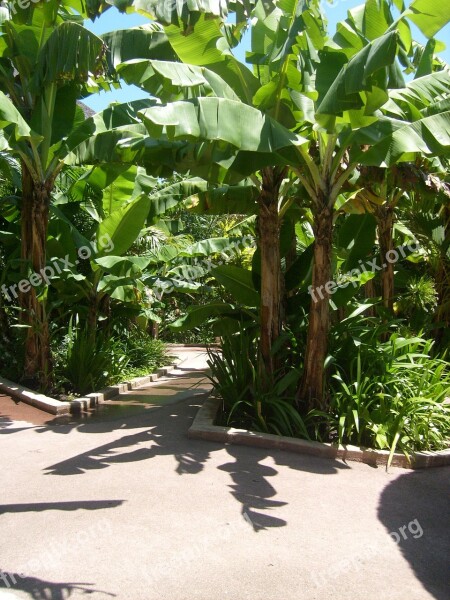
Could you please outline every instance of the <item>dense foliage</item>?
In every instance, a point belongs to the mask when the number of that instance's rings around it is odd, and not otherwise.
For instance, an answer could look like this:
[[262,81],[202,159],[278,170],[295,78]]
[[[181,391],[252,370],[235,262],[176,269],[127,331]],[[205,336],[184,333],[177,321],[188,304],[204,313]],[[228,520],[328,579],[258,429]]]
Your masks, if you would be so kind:
[[[154,0],[138,7],[149,18],[148,25],[97,36],[83,26],[84,19],[100,17],[109,4],[52,1],[22,9],[1,8],[0,63],[0,176],[0,285],[0,373],[44,389],[63,386],[80,394],[130,373],[140,374],[164,361],[162,340],[211,343],[220,337],[221,352],[210,350],[211,377],[223,402],[222,422],[288,435],[410,451],[445,447],[448,428],[449,373],[446,358],[450,327],[450,177],[450,67],[438,56],[442,46],[435,37],[450,20],[447,0],[437,0],[425,11],[422,0],[366,0],[330,33],[318,0],[237,2],[167,3]],[[112,106],[90,117],[80,101],[121,81],[141,87],[143,100]],[[252,42],[244,65],[233,52],[250,26]],[[411,23],[418,27],[427,41],[424,46],[412,39]]]

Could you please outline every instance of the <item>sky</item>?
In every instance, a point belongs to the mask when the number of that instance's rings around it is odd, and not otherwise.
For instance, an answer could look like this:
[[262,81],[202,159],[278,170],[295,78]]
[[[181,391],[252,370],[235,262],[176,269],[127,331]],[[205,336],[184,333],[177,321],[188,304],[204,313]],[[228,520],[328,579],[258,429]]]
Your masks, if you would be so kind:
[[[93,23],[92,21],[86,21],[85,26],[99,35],[116,29],[123,29],[147,23],[148,19],[138,14],[121,14],[115,8],[111,8]],[[104,110],[111,102],[125,102],[145,97],[147,93],[134,86],[128,86],[122,83],[122,89],[114,90],[110,92],[101,92],[85,99],[84,103],[96,111]],[[333,0],[331,5],[328,0],[323,0],[323,5],[328,21],[330,34],[334,33],[338,22],[345,19],[347,15],[347,11],[363,3],[363,0]],[[450,23],[436,37],[447,44],[447,48],[440,56],[450,63]],[[247,33],[239,47],[235,50],[235,54],[239,60],[245,62],[245,51],[249,49],[250,40]],[[424,43],[425,39],[414,25],[410,22],[414,40]]]

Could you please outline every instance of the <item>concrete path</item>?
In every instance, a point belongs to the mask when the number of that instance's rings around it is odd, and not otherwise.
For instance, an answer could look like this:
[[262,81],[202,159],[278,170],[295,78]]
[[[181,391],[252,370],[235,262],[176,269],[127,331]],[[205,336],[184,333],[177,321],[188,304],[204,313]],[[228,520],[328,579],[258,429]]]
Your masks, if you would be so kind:
[[449,468],[414,472],[394,469],[387,475],[383,469],[274,451],[188,440],[186,434],[207,389],[204,377],[205,362],[198,349],[192,349],[174,374],[129,398],[134,407],[128,414],[123,398],[102,414],[83,420],[56,420],[29,407],[18,407],[10,400],[0,397],[0,599],[15,598],[53,599],[78,598],[133,600],[335,600],[447,600],[450,509],[448,503]]

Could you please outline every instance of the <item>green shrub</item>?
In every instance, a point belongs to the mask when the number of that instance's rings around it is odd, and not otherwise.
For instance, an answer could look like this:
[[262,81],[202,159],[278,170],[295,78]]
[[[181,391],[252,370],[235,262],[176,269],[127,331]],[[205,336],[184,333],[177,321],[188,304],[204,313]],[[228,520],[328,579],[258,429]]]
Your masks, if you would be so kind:
[[417,331],[425,328],[431,324],[438,302],[438,294],[436,289],[434,280],[426,275],[419,277],[414,277],[409,280],[403,293],[397,304],[397,308],[400,313],[408,318],[410,325]]
[[126,330],[118,331],[117,339],[122,351],[128,362],[126,371],[128,375],[144,375],[152,372],[156,369],[167,364],[167,352],[166,347],[163,341],[151,337],[148,333],[138,326],[134,324],[130,324]]
[[282,435],[309,438],[306,424],[294,406],[294,392],[300,372],[295,369],[287,370],[281,369],[277,372],[273,388],[269,391],[262,375],[258,373],[258,340],[251,331],[242,328],[237,334],[223,336],[221,350],[208,348],[208,364],[211,370],[211,379],[215,392],[223,401],[222,424]]
[[445,400],[450,394],[450,372],[446,356],[433,356],[433,340],[401,335],[402,323],[397,320],[381,322],[375,318],[362,318],[359,310],[336,326],[332,332],[332,353],[328,359],[328,385],[331,396],[330,412],[311,411],[306,415],[301,415],[293,401],[301,370],[291,365],[301,365],[301,358],[292,336],[287,332],[281,336],[274,348],[280,368],[276,373],[274,385],[268,392],[266,383],[258,370],[258,339],[250,329],[242,329],[236,334],[223,337],[221,349],[208,349],[208,361],[215,392],[222,400],[221,424],[296,437],[390,450],[389,465],[395,451],[403,451],[407,457],[414,451],[442,449],[448,447],[450,430],[450,406]]
[[21,378],[23,373],[24,355],[24,337],[23,335],[24,329],[11,327],[7,336],[4,331],[0,331],[0,374],[13,381],[19,381]]
[[81,328],[74,328],[71,321],[66,341],[66,352],[60,356],[56,369],[58,375],[67,381],[75,392],[82,395],[98,390],[108,384],[116,383],[123,374],[128,362],[120,344],[102,332],[97,332],[95,339],[87,327]]
[[441,449],[448,446],[450,430],[450,405],[444,401],[450,394],[450,371],[445,356],[432,357],[433,341],[417,337],[406,338],[394,333],[387,342],[375,344],[359,344],[357,354],[350,362],[350,367],[347,371],[336,366],[331,380],[332,398],[330,414],[324,415],[336,440],[343,444],[348,443],[390,450],[390,462],[395,451],[400,449],[408,456],[412,451]]

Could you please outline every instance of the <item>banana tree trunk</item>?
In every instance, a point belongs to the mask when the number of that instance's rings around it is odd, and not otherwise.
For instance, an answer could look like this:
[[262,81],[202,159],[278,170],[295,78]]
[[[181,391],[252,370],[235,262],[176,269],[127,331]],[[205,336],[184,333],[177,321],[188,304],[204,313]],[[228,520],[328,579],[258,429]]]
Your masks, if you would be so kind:
[[1,294],[0,295],[0,334],[3,338],[5,341],[10,339],[10,332],[8,319],[3,302]]
[[95,340],[97,328],[98,311],[99,309],[98,303],[98,299],[97,295],[95,291],[93,291],[89,299],[89,303],[87,319],[88,330],[92,339]]
[[375,215],[377,220],[378,237],[380,249],[380,256],[382,268],[381,277],[382,297],[383,305],[391,312],[393,311],[394,291],[394,265],[391,261],[390,257],[394,248],[393,232],[394,218],[394,212],[392,207],[387,204],[377,208]]
[[[369,280],[364,284],[364,294],[366,299],[372,299],[376,297],[376,291],[374,279],[373,278]],[[375,309],[372,305],[370,308],[368,308],[365,314],[370,317],[374,317],[376,316]]]
[[[449,330],[450,326],[450,261],[447,256],[448,250],[448,245],[446,244],[439,253],[435,276],[436,288],[438,295],[438,303],[435,314],[435,322],[441,326],[434,331],[434,337],[440,344],[444,336],[444,332]],[[444,240],[450,240],[450,207],[446,206],[443,213],[445,228]]]
[[280,224],[278,210],[279,190],[286,171],[275,168],[267,168],[262,171],[262,187],[259,202],[258,224],[259,244],[261,255],[261,294],[260,317],[260,362],[259,369],[262,380],[269,389],[272,384],[276,363],[272,354],[272,346],[280,334],[281,324],[281,268],[280,245]]
[[297,393],[297,402],[303,404],[307,410],[316,409],[327,410],[328,401],[324,393],[324,383],[325,369],[324,365],[328,349],[328,335],[330,323],[329,294],[326,288],[331,279],[333,216],[333,210],[328,207],[326,202],[322,201],[322,209],[315,211],[313,228],[315,236],[312,281],[311,300],[305,357],[304,369],[301,383]]
[[[35,275],[34,280],[41,281],[46,263],[46,246],[49,212],[51,184],[47,182],[40,184],[35,183],[25,165],[23,163],[22,168],[21,242],[21,258],[30,270],[29,275]],[[25,343],[24,378],[46,389],[52,384],[52,365],[49,332],[45,300],[38,300],[36,288],[32,283],[23,285],[19,295],[22,323],[28,326]]]
[[155,321],[150,321],[148,328],[150,335],[152,339],[158,339],[159,337],[159,323]]

